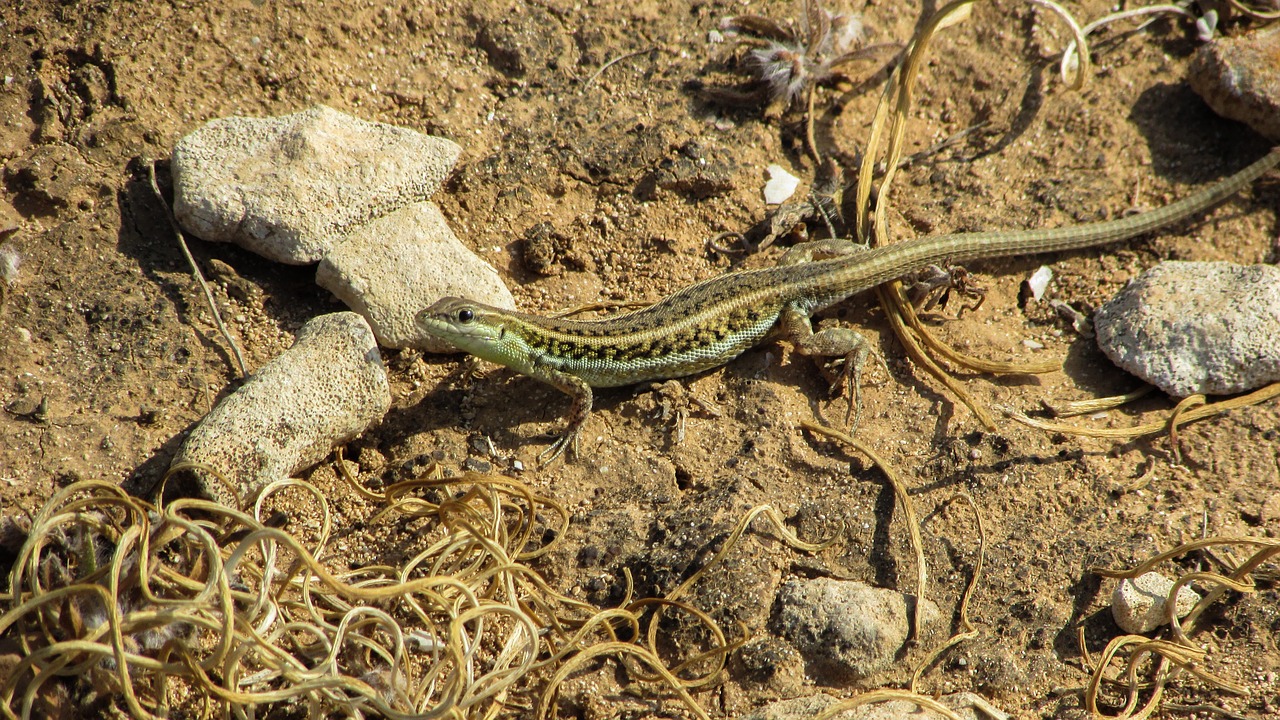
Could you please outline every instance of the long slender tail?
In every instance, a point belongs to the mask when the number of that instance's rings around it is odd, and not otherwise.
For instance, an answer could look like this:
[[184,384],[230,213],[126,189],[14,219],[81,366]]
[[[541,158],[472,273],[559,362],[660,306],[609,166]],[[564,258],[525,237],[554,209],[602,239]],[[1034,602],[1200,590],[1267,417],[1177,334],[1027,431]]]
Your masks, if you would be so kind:
[[1115,220],[1059,228],[1013,231],[982,232],[917,238],[881,247],[859,255],[859,264],[865,268],[873,267],[881,259],[884,266],[877,269],[876,276],[867,278],[867,286],[873,286],[921,266],[946,260],[958,262],[986,258],[1077,249],[1128,239],[1195,214],[1236,193],[1270,170],[1280,165],[1280,146],[1234,175],[1174,203],[1146,212]]

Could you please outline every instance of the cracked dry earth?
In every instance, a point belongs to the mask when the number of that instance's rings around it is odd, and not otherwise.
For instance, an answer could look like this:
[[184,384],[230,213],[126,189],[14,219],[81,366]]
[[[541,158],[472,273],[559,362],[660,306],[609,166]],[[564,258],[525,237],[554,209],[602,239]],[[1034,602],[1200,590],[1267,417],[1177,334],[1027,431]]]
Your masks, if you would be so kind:
[[[0,10],[0,242],[21,258],[0,310],[0,506],[6,516],[33,511],[57,488],[80,479],[103,479],[142,493],[157,481],[188,429],[235,384],[232,366],[145,178],[146,160],[166,157],[180,136],[217,116],[277,116],[321,102],[357,116],[445,136],[464,146],[463,158],[437,200],[462,240],[500,270],[523,309],[545,312],[598,301],[650,300],[731,267],[770,264],[783,247],[745,258],[707,250],[706,238],[762,221],[764,167],[777,162],[808,183],[815,177],[797,115],[708,106],[689,91],[689,81],[724,82],[734,48],[708,39],[722,17],[745,12],[795,19],[792,2],[701,1],[371,2],[93,0],[5,4]],[[753,635],[718,683],[696,696],[714,717],[736,717],[777,698],[856,691],[790,661],[769,620],[778,586],[791,577],[842,577],[914,593],[915,571],[903,521],[880,475],[865,462],[797,430],[801,420],[841,421],[845,409],[810,363],[777,342],[750,351],[727,367],[682,382],[693,403],[681,439],[660,395],[631,388],[599,392],[580,462],[532,470],[568,400],[530,379],[487,368],[470,378],[456,357],[387,352],[395,402],[386,420],[347,449],[367,476],[391,478],[418,459],[512,473],[573,509],[569,534],[536,567],[555,588],[603,607],[618,601],[626,568],[642,594],[666,593],[711,555],[745,509],[769,502],[807,539],[840,533],[833,547],[807,556],[756,532],[686,598],[732,628],[740,620]],[[1004,420],[991,432],[903,355],[871,297],[858,297],[829,314],[864,330],[888,365],[869,374],[859,435],[903,474],[922,522],[933,599],[949,625],[975,560],[976,528],[968,511],[945,504],[959,490],[972,494],[988,525],[987,570],[969,610],[982,635],[948,654],[926,677],[925,692],[974,690],[1017,717],[1083,717],[1078,624],[1095,650],[1119,632],[1104,609],[1112,586],[1087,572],[1091,566],[1124,567],[1203,534],[1275,538],[1280,531],[1280,404],[1273,402],[1183,429],[1177,457],[1166,439],[1121,443],[1037,432]],[[1053,65],[1069,37],[1059,22],[1027,3],[980,3],[969,20],[941,35],[920,83],[906,150],[914,153],[981,122],[981,128],[905,169],[890,196],[895,236],[1076,224],[1161,205],[1262,155],[1266,141],[1211,113],[1183,81],[1195,31],[1166,20],[1098,46],[1094,76],[1080,93],[1063,86]],[[1117,394],[1137,386],[1045,303],[1023,297],[1020,282],[1044,262],[1056,271],[1049,295],[1088,312],[1162,258],[1276,263],[1280,186],[1273,177],[1198,219],[1122,245],[1077,253],[976,263],[970,269],[989,292],[980,311],[938,318],[938,333],[961,350],[1001,360],[1062,358],[1064,370],[1043,376],[961,377],[980,404],[1038,410],[1042,402]],[[192,240],[193,252],[216,281],[216,297],[254,368],[278,354],[305,320],[341,307],[313,282],[314,269],[277,266],[236,248]],[[1280,597],[1273,581],[1250,595],[1227,595],[1198,641],[1210,649],[1206,667],[1249,688],[1238,698],[1180,679],[1169,701],[1218,705],[1252,718],[1280,713]],[[818,142],[852,174],[880,90],[848,85],[819,92]],[[563,691],[565,714],[611,718],[681,710],[622,690],[625,675],[604,672]],[[922,11],[917,4],[875,3],[861,9],[873,41],[905,41]],[[322,466],[309,476],[332,500],[339,527],[359,527],[375,512]],[[1173,404],[1158,394],[1084,424],[1119,427],[1153,419]],[[401,540],[391,527],[352,537],[351,563],[373,562]],[[902,686],[919,650],[863,686]],[[1082,23],[1109,12],[1107,2],[1070,3]],[[15,557],[0,545],[0,570]],[[1199,568],[1196,556],[1170,571]]]

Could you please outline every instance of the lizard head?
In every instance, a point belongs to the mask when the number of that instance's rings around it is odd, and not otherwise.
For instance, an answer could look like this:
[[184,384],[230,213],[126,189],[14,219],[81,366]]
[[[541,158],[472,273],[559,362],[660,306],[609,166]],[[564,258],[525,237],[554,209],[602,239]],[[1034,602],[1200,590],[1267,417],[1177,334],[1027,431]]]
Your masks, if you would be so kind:
[[508,320],[511,316],[507,311],[468,299],[455,297],[444,297],[415,316],[416,325],[426,333],[446,341],[464,351],[483,359],[520,370],[528,362],[529,348],[523,337],[518,333],[510,331]]

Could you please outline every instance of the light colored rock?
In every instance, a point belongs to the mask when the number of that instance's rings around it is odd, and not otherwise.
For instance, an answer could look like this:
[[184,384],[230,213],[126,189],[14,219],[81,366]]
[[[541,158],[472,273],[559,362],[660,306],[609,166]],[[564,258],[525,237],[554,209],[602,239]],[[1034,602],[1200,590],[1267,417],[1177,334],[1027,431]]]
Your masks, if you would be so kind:
[[1280,26],[1235,37],[1221,37],[1199,48],[1188,69],[1188,82],[1215,112],[1225,117],[1244,123],[1273,142],[1280,142]]
[[[836,682],[857,681],[889,667],[908,637],[908,605],[905,597],[896,591],[872,587],[862,582],[817,578],[809,580],[794,580],[783,584],[778,595],[778,620],[781,632],[805,658],[812,671]],[[937,606],[927,600],[924,608],[925,622],[940,616]]]
[[767,169],[769,176],[763,191],[764,199],[767,204],[779,204],[786,201],[792,196],[799,185],[800,180],[780,166],[772,163]]
[[[1175,582],[1157,572],[1150,572],[1133,579],[1123,579],[1112,594],[1112,614],[1118,626],[1129,633],[1145,634],[1168,622],[1166,613],[1167,597]],[[1178,592],[1176,604],[1177,617],[1181,618],[1188,614],[1202,597],[1190,588],[1184,586]]]
[[1164,262],[1138,277],[1096,313],[1094,320],[1099,347],[1118,366],[1177,398],[1197,394],[1229,394],[1249,391],[1280,379],[1280,281],[1280,268],[1267,265],[1244,266],[1225,262]]
[[[768,704],[743,717],[742,720],[810,720],[837,703],[839,699],[823,693],[784,700]],[[836,717],[842,720],[942,720],[945,715],[903,699],[857,706],[841,712]],[[936,698],[939,702],[952,710],[964,720],[975,720],[991,718],[995,720],[1008,720],[1010,716],[993,707],[982,697],[970,692],[962,692]]]
[[761,707],[741,718],[741,720],[808,720],[817,716],[828,707],[838,702],[838,698],[822,693],[818,693],[813,695],[777,701]]
[[292,264],[308,264],[318,261],[354,226],[433,195],[460,154],[459,146],[448,140],[381,123],[367,122],[320,105],[308,110],[277,118],[226,118],[211,121],[180,140],[173,151],[174,214],[185,229],[205,240],[237,243],[272,260]]
[[313,318],[300,329],[293,347],[255,372],[239,389],[222,400],[191,432],[172,461],[173,466],[192,461],[217,469],[234,487],[234,491],[204,472],[194,473],[204,495],[235,508],[242,499],[250,498],[264,485],[293,475],[324,459],[334,446],[353,438],[382,418],[390,407],[391,398],[387,376],[371,330],[361,316],[347,311]]
[[317,269],[317,283],[330,291],[368,321],[381,345],[394,348],[415,347],[435,352],[457,352],[443,341],[420,332],[413,320],[417,312],[445,296],[463,296],[502,308],[514,308],[514,300],[495,269],[464,246],[451,231],[444,217],[433,203],[421,202],[400,209],[357,228],[322,260]]

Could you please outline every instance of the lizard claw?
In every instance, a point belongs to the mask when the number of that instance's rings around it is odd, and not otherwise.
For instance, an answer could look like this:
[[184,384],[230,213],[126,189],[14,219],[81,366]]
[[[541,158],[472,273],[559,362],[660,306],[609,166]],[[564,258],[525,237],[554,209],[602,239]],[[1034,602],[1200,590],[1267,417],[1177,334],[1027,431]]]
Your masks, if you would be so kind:
[[848,397],[848,407],[846,412],[845,423],[851,434],[855,433],[860,422],[862,409],[861,377],[866,367],[867,358],[873,358],[888,374],[888,367],[883,357],[866,343],[861,343],[843,357],[835,359],[826,369],[831,385],[831,395],[844,394]]
[[567,448],[569,455],[575,459],[579,458],[579,444],[580,428],[571,428],[556,438],[554,442],[538,456],[539,468],[546,468],[564,455]]

